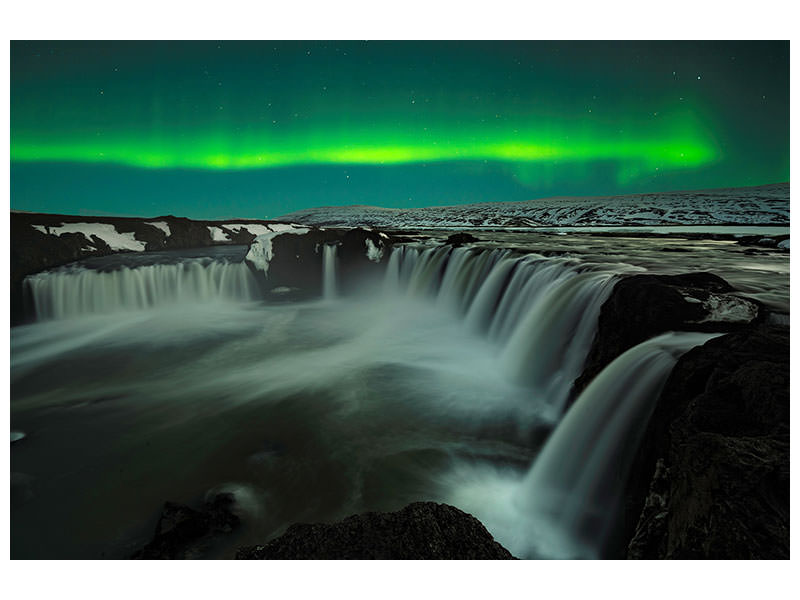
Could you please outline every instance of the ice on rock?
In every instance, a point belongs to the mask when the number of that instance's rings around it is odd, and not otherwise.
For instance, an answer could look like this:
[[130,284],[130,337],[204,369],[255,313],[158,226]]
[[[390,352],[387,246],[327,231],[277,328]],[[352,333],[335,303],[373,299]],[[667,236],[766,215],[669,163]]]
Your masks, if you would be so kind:
[[144,222],[146,224],[161,230],[165,233],[168,238],[171,234],[171,230],[168,223],[164,221],[160,221],[156,222]]
[[374,262],[380,262],[383,256],[384,249],[381,244],[381,246],[376,245],[371,239],[367,238],[365,241],[366,248],[367,250],[366,254],[368,259]]
[[710,294],[707,300],[703,302],[703,308],[708,311],[708,315],[700,321],[701,323],[710,322],[723,322],[734,323],[741,322],[746,323],[752,321],[758,315],[758,306],[754,303],[740,297],[729,295],[722,295]]

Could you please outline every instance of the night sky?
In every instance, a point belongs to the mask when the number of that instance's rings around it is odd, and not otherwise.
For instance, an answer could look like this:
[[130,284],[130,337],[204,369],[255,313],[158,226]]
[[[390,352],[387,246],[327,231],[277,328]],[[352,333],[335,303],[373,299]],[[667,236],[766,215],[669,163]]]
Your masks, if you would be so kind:
[[783,42],[11,42],[11,208],[45,212],[155,216],[169,214],[199,218],[274,217],[298,209],[324,205],[361,204],[402,207],[529,199],[560,195],[598,195],[766,184],[789,180],[789,43]]

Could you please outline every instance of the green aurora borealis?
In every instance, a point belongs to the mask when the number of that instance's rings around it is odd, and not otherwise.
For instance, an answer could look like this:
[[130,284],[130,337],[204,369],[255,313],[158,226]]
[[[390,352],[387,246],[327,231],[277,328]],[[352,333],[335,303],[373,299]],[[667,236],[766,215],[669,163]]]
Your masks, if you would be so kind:
[[310,206],[341,204],[409,206],[526,199],[565,194],[606,194],[763,184],[789,180],[788,42],[298,42],[11,42],[11,115],[12,209],[43,211],[150,215],[171,213],[200,218],[272,216]]

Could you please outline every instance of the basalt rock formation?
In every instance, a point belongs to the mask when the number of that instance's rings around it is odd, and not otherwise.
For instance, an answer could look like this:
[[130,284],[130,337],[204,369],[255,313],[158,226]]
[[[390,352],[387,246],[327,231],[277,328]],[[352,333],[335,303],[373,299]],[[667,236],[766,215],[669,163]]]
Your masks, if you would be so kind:
[[[152,218],[88,217],[66,215],[11,212],[10,222],[11,239],[10,254],[11,325],[23,323],[26,317],[23,280],[28,275],[90,257],[107,255],[116,252],[107,242],[96,235],[87,235],[79,232],[60,233],[57,228],[70,224],[92,224],[111,225],[118,234],[132,234],[133,241],[140,242],[144,251],[168,250],[204,247],[223,244],[249,244],[257,236],[242,228],[224,228],[222,223],[213,221],[197,221],[170,215]],[[209,227],[217,227],[226,237],[226,241],[214,240]],[[265,221],[236,220],[236,224],[268,225]],[[155,222],[162,223],[169,229],[169,235],[161,228],[151,224]]]
[[667,331],[729,332],[741,329],[762,316],[765,311],[758,301],[737,296],[731,286],[723,279],[711,273],[700,272],[680,275],[635,275],[626,277],[617,283],[601,309],[597,331],[587,356],[582,374],[575,382],[573,397],[580,393],[600,371],[619,355],[638,344]]
[[148,218],[98,217],[27,213],[12,213],[10,255],[11,325],[23,323],[30,315],[30,298],[26,299],[23,281],[28,275],[90,257],[108,255],[119,251],[100,237],[82,232],[60,232],[63,225],[77,224],[89,232],[96,225],[111,227],[111,231],[125,236],[142,251],[176,250],[221,245],[250,245],[257,239],[257,232],[275,228],[271,239],[273,259],[269,264],[269,278],[251,264],[266,299],[293,299],[314,297],[321,294],[322,245],[337,244],[338,276],[344,289],[350,288],[356,280],[376,270],[376,265],[387,260],[389,247],[395,239],[386,234],[366,229],[321,229],[312,227],[302,234],[280,232],[288,225],[267,221],[246,220],[222,221],[199,221],[171,216]]
[[[356,281],[364,278],[381,276],[384,270],[378,266],[388,260],[388,248],[391,244],[389,235],[360,228],[347,230],[313,229],[300,233],[284,233],[273,236],[265,243],[270,245],[271,256],[267,266],[249,256],[247,261],[256,277],[266,298],[273,299],[277,296],[292,300],[318,297],[322,292],[323,248],[327,245],[336,246],[336,266],[339,283],[343,290],[354,289]],[[253,245],[263,255],[267,249],[257,247],[263,244],[257,239]]]
[[290,526],[283,535],[263,545],[241,548],[235,556],[239,559],[513,559],[512,555],[495,540],[477,519],[449,505],[430,502],[416,502],[395,513],[366,513],[352,516],[333,524],[297,524]]
[[626,526],[630,541],[624,551],[628,558],[721,559],[789,559],[789,327],[761,324],[711,340],[681,357],[665,385],[630,474],[626,497]]

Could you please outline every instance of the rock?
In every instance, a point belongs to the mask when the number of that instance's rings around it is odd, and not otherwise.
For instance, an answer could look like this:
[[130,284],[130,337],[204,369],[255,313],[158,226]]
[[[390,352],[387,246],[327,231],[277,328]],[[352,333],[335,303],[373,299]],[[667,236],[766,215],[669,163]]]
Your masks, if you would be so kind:
[[765,248],[784,248],[783,242],[787,242],[787,248],[789,236],[787,233],[782,235],[770,236],[753,235],[751,236],[742,236],[737,239],[737,243],[741,245],[752,246],[757,246]]
[[[146,251],[198,248],[216,245],[250,244],[258,237],[247,229],[248,224],[255,231],[273,228],[279,230],[287,229],[287,224],[268,221],[236,220],[232,222],[196,221],[170,215],[150,218],[93,217],[12,212],[10,253],[11,325],[22,324],[33,317],[32,299],[26,295],[23,283],[25,276],[94,256],[103,256],[116,252],[108,243],[96,235],[87,236],[83,233],[53,233],[62,224],[81,223],[111,225],[118,234],[132,234],[133,240]],[[275,297],[268,294],[275,288],[296,288],[290,299],[297,300],[318,296],[321,292],[322,253],[319,244],[338,244],[340,289],[352,288],[353,282],[371,273],[373,278],[383,271],[375,267],[386,260],[394,238],[384,233],[365,229],[323,229],[301,227],[306,235],[296,235],[275,233],[272,239],[274,260],[270,264],[268,281],[252,263],[251,268],[258,277],[265,298]]]
[[596,375],[615,358],[630,348],[659,334],[669,331],[689,331],[730,332],[745,327],[765,312],[758,301],[736,296],[732,287],[723,279],[711,273],[699,272],[679,275],[636,275],[625,277],[617,283],[600,311],[597,331],[587,356],[583,371],[574,384],[573,397],[577,396]]
[[290,526],[283,535],[263,545],[240,548],[236,555],[236,559],[383,559],[387,560],[408,559],[513,559],[512,555],[495,540],[477,519],[452,506],[430,502],[416,502],[395,513],[369,513],[351,516],[335,524],[297,524]]
[[343,230],[304,228],[301,233],[286,233],[255,238],[254,245],[268,246],[268,256],[255,257],[255,253],[248,253],[247,261],[260,284],[266,297],[275,290],[288,288],[293,290],[292,300],[317,297],[322,293],[323,246],[328,245],[337,245],[337,277],[339,290],[345,292],[354,288],[356,282],[368,277],[379,278],[383,276],[383,268],[378,266],[388,260],[388,251],[392,242],[390,237],[383,233],[361,228]]
[[[10,248],[11,325],[23,323],[33,312],[25,308],[30,305],[30,298],[26,298],[22,283],[24,278],[28,275],[90,257],[107,255],[115,252],[106,241],[94,234],[74,233],[55,234],[54,228],[70,223],[111,224],[118,234],[133,234],[134,241],[142,243],[145,251],[197,248],[221,244],[250,243],[255,236],[245,231],[235,232],[227,230],[230,238],[224,242],[213,241],[208,226],[221,226],[217,221],[195,221],[170,215],[152,218],[100,217],[12,212],[10,222],[11,239]],[[269,222],[246,221],[255,224],[265,225]],[[157,226],[152,223],[161,223],[170,233]]]
[[215,496],[212,501],[205,504],[202,510],[195,510],[187,506],[170,502],[165,503],[152,540],[142,549],[136,552],[131,558],[136,559],[186,559],[201,558],[220,536],[229,533],[239,525],[239,519],[233,512],[236,497],[231,493],[220,493]]
[[472,235],[466,232],[460,232],[450,235],[446,240],[445,244],[450,244],[456,247],[466,243],[475,242],[479,241],[479,239]]
[[626,492],[626,524],[629,534],[628,558],[789,559],[789,327],[761,324],[711,340],[681,357],[665,385],[630,474]]

